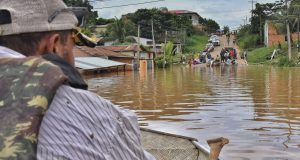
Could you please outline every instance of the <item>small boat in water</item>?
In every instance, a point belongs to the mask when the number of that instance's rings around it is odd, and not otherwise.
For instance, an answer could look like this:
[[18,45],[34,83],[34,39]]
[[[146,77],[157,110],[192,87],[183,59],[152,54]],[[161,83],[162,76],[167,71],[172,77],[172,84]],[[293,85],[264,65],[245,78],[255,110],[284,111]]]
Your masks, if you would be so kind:
[[212,150],[209,150],[200,144],[197,139],[190,137],[172,134],[154,130],[143,128],[141,128],[141,138],[142,144],[145,150],[152,154],[157,160],[222,160],[219,158],[219,154],[222,148],[225,144],[229,143],[228,139],[222,137],[217,139],[209,140],[207,141]]

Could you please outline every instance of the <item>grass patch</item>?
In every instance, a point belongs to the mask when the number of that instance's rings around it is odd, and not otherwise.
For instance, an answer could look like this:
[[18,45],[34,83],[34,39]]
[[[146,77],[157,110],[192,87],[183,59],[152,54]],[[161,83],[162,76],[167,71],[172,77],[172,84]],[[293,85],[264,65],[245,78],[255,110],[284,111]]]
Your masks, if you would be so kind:
[[297,66],[297,63],[293,58],[290,62],[288,58],[289,57],[283,56],[285,57],[280,57],[278,62],[278,66],[283,67],[293,67]]
[[287,51],[283,49],[276,53],[274,59],[272,60],[270,60],[270,58],[273,52],[274,48],[262,47],[253,50],[249,52],[247,59],[248,63],[253,64],[258,64],[274,65],[282,67],[292,67],[299,66],[299,60],[297,57],[297,50],[294,48],[292,51],[292,58],[290,62],[287,55]]
[[269,56],[270,58],[274,49],[273,48],[263,47],[261,48],[259,48],[255,49],[248,53],[247,58],[248,63],[264,63],[270,60],[268,58]]
[[186,42],[186,46],[185,51],[187,53],[198,53],[203,50],[204,50],[206,45],[208,42],[209,37],[205,35],[194,35],[192,36],[188,38],[187,38]]

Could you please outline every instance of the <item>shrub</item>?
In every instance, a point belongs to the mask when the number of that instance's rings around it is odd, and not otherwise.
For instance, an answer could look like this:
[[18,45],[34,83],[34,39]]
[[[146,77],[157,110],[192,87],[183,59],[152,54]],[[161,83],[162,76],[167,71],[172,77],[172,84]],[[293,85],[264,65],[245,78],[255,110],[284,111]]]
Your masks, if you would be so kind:
[[286,57],[281,57],[278,62],[278,66],[285,67],[292,67],[296,66],[296,62],[293,60],[289,61],[288,57],[284,56]]
[[[164,66],[165,61],[164,60],[164,56],[162,55],[157,56],[154,60],[155,62],[155,63],[158,68],[163,68]],[[166,59],[166,62],[165,67],[168,67],[169,65],[169,64]]]
[[244,49],[247,48],[251,48],[256,47],[259,40],[259,35],[248,35],[246,36],[245,36],[241,39],[239,41],[239,46]]

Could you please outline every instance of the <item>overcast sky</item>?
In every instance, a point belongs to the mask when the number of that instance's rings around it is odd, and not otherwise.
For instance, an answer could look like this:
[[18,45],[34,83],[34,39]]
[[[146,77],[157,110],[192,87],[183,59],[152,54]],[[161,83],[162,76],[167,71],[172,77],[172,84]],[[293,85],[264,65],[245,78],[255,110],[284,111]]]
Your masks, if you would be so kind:
[[[132,13],[141,8],[155,8],[166,7],[170,10],[188,10],[196,12],[204,18],[210,18],[216,21],[221,27],[227,25],[234,29],[242,24],[244,24],[244,20],[247,16],[248,21],[251,16],[250,11],[252,6],[250,0],[165,0],[159,2],[143,4],[139,5],[133,5],[129,6],[112,8],[96,9],[98,11],[98,15],[103,18],[112,18],[116,17],[120,18],[121,15],[128,13]],[[159,1],[157,0],[98,0],[94,0],[97,1],[92,3],[95,8],[99,8],[115,6],[147,2],[154,1]],[[256,2],[261,3],[272,3],[276,0],[256,0]]]

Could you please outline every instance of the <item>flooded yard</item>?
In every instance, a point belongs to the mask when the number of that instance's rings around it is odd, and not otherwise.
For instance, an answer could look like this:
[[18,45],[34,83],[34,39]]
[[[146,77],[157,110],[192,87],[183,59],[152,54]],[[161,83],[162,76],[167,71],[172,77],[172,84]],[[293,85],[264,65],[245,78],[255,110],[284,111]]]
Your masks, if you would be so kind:
[[145,72],[132,72],[108,74],[95,77],[85,77],[89,84],[89,89],[119,105],[124,108],[134,110],[138,116],[140,125],[153,129],[197,138],[202,144],[206,145],[206,139],[214,138],[223,136],[229,139],[230,143],[223,148],[221,155],[224,159],[235,160],[263,160],[284,159],[295,160],[300,158],[300,68],[282,68],[259,66],[231,67],[218,67],[214,68],[200,67],[173,66],[172,68]]

